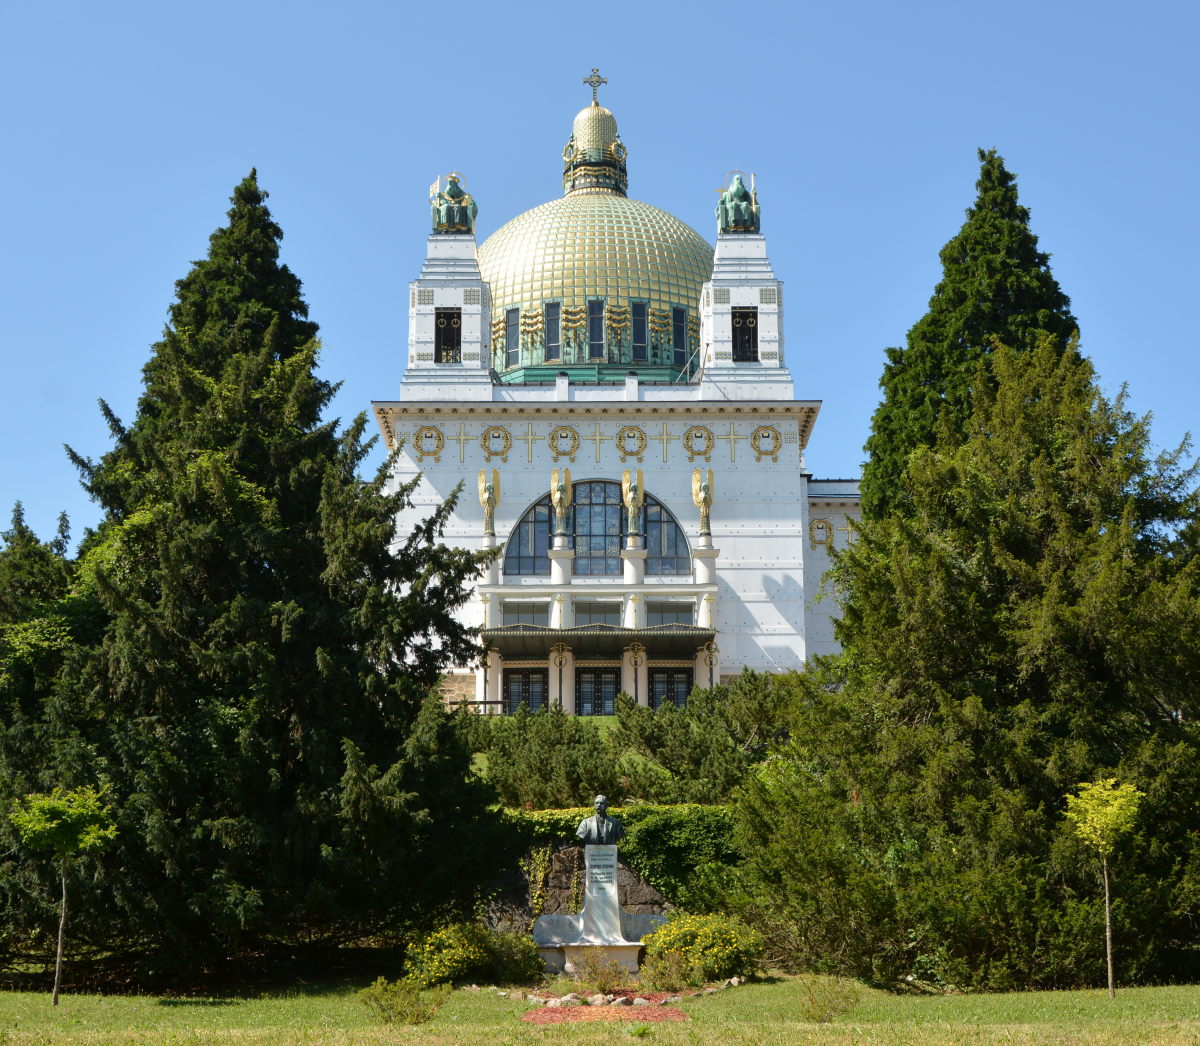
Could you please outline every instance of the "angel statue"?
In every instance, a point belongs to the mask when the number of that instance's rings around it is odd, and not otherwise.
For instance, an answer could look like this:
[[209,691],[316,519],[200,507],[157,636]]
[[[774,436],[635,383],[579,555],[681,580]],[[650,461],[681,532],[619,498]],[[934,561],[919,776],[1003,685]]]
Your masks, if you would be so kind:
[[478,487],[480,503],[484,510],[485,536],[495,536],[494,521],[494,513],[500,499],[500,479],[499,472],[493,468],[489,477],[487,469],[481,469],[478,476]]
[[551,500],[554,508],[556,522],[555,535],[564,537],[567,533],[567,512],[572,500],[572,486],[570,470],[564,467],[560,476],[559,469],[552,470],[551,485]]
[[627,514],[627,523],[626,530],[628,534],[639,534],[638,520],[644,501],[644,482],[642,470],[637,468],[631,475],[631,470],[626,469],[623,474],[622,481],[622,498]]
[[706,475],[698,468],[693,471],[692,482],[692,494],[694,503],[700,510],[700,535],[710,535],[710,511],[713,499],[715,486],[713,470],[708,468]]

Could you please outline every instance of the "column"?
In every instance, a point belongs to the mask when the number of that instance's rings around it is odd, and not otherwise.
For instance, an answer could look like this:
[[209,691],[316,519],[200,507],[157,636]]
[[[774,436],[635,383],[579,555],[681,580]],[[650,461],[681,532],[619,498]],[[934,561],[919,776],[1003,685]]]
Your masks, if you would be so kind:
[[645,648],[640,642],[634,642],[622,653],[622,689],[633,697],[637,704],[645,706],[649,705],[647,653]]
[[575,662],[573,650],[564,643],[558,643],[552,648],[549,660],[549,698],[551,706],[560,705],[567,714],[575,714],[575,688],[574,684]]
[[551,585],[566,585],[570,584],[573,571],[574,550],[568,547],[568,537],[564,535],[554,535],[553,540],[553,545],[548,551],[551,567]]

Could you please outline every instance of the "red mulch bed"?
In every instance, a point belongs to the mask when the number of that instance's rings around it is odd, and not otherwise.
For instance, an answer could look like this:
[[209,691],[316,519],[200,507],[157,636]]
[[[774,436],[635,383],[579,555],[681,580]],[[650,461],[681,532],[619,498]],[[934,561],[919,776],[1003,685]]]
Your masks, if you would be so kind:
[[542,1007],[529,1010],[523,1014],[522,1021],[542,1025],[589,1021],[604,1021],[631,1020],[647,1023],[666,1021],[687,1021],[687,1015],[677,1008],[669,1006],[610,1006],[601,1007],[579,1006],[550,1008]]

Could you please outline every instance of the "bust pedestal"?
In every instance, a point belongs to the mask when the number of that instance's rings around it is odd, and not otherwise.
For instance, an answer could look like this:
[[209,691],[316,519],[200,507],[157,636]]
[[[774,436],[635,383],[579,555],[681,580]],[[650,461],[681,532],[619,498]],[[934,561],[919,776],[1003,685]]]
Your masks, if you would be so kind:
[[664,921],[661,915],[634,915],[620,910],[617,888],[617,845],[586,845],[585,850],[585,888],[583,912],[577,915],[542,915],[534,922],[533,937],[550,972],[573,974],[581,955],[602,952],[607,961],[616,962],[631,972],[637,973],[642,936]]

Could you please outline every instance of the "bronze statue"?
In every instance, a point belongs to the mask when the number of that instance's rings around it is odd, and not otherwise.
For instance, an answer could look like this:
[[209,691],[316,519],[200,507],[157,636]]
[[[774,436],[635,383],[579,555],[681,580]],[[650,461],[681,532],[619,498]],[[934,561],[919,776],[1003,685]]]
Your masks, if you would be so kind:
[[585,845],[616,845],[624,834],[623,827],[620,821],[607,815],[607,798],[599,794],[594,801],[595,814],[582,820],[577,829],[576,836]]
[[452,171],[447,177],[446,189],[439,189],[440,179],[431,188],[431,204],[433,231],[437,233],[473,233],[478,208],[473,198],[461,185],[461,175]]
[[622,499],[626,509],[627,519],[627,525],[626,529],[628,534],[639,534],[639,515],[644,503],[644,482],[642,470],[637,468],[631,475],[631,470],[626,469],[623,474],[622,481]]
[[700,510],[700,535],[710,535],[710,511],[714,494],[714,476],[712,468],[708,469],[706,476],[698,468],[693,471],[692,484],[692,494],[694,503]]
[[478,481],[479,499],[484,511],[485,536],[495,536],[494,521],[494,513],[500,499],[500,478],[498,470],[492,468],[490,478],[485,468],[479,472]]
[[567,512],[572,500],[572,486],[570,470],[564,467],[561,476],[558,469],[552,470],[551,485],[551,499],[555,514],[555,535],[567,535]]
[[740,173],[735,173],[728,188],[722,192],[716,211],[720,233],[749,232],[757,233],[760,228],[760,211],[756,188],[747,191]]

